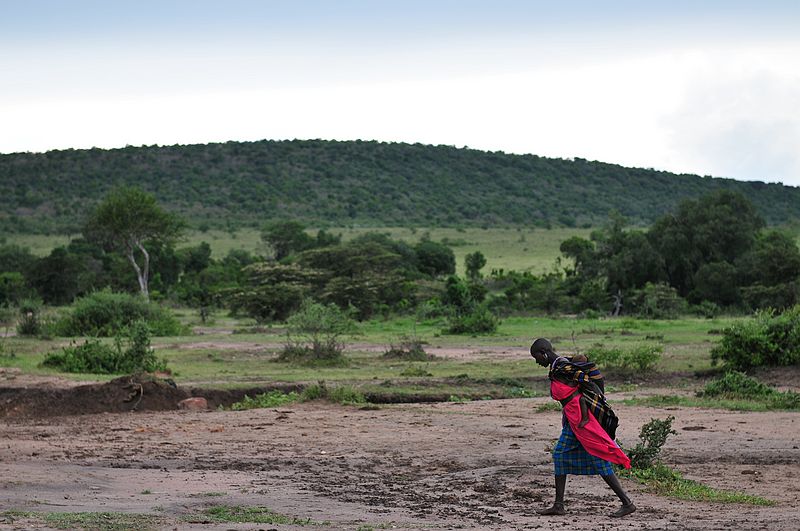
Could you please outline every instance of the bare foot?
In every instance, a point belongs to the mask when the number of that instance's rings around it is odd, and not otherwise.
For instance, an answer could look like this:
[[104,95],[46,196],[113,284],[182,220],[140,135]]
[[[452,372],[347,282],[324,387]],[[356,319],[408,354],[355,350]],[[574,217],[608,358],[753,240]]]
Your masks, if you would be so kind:
[[564,503],[555,502],[553,506],[547,509],[539,510],[536,512],[540,515],[565,515]]
[[623,517],[632,513],[636,511],[636,506],[632,503],[623,505],[616,511],[609,516],[617,518]]

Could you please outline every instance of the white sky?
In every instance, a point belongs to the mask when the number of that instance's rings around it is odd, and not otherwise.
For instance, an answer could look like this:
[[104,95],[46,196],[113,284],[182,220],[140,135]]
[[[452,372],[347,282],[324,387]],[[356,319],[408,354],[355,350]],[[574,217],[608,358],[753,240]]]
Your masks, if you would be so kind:
[[392,2],[298,0],[294,2],[246,1],[10,1],[0,0],[0,153],[69,148],[303,138],[384,140],[452,145],[565,158],[578,157],[640,167],[800,185],[800,2],[694,2],[578,1],[548,2],[444,0]]

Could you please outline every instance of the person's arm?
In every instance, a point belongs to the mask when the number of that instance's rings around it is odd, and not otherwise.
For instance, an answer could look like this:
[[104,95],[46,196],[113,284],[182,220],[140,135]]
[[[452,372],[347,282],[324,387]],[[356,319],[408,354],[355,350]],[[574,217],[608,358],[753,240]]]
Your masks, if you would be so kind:
[[578,427],[583,428],[589,421],[589,416],[587,400],[581,395],[579,399],[579,402],[581,414],[581,420],[578,424]]

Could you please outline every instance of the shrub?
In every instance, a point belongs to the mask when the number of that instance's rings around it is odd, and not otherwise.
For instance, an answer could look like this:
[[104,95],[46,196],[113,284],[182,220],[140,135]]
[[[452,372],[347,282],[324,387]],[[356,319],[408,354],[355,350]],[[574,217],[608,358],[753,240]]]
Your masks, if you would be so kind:
[[678,317],[687,310],[687,302],[679,296],[676,289],[664,283],[659,283],[653,284],[648,282],[644,287],[639,290],[635,290],[632,297],[632,305],[638,315],[645,318],[658,319],[674,319]]
[[730,371],[718,379],[708,383],[703,390],[699,392],[698,396],[705,397],[738,400],[737,399],[751,400],[765,403],[768,409],[800,409],[800,393],[790,391],[781,392],[741,372],[735,371]]
[[274,390],[269,392],[256,395],[253,399],[247,395],[240,401],[232,404],[229,409],[237,411],[251,409],[276,407],[297,401],[301,398],[297,392],[284,393],[279,390]]
[[313,302],[306,300],[298,311],[287,320],[287,342],[279,359],[285,360],[336,361],[341,360],[344,347],[342,336],[356,332],[355,322],[350,316],[350,312],[344,311],[334,304],[327,305]]
[[41,323],[40,318],[41,306],[41,302],[35,299],[23,299],[19,305],[19,320],[17,324],[17,333],[22,336],[38,336],[41,332]]
[[347,404],[354,403],[359,404],[366,403],[366,399],[362,393],[350,386],[341,386],[333,388],[329,388],[324,381],[320,381],[316,384],[313,384],[305,388],[301,396],[302,401],[316,400],[321,399],[343,404]]
[[105,289],[76,300],[70,313],[55,324],[55,332],[61,336],[83,336],[81,335],[108,337],[122,333],[137,321],[145,321],[152,335],[159,336],[180,335],[186,331],[174,316],[156,304],[150,303],[141,297],[123,293],[114,293]]
[[499,324],[499,320],[485,305],[481,305],[472,310],[471,312],[451,317],[448,321],[448,327],[445,331],[450,334],[490,334],[496,332],[497,328]]
[[427,361],[432,358],[424,350],[422,341],[415,338],[404,337],[398,346],[390,345],[389,349],[383,354],[383,358],[413,361]]
[[602,345],[596,344],[585,352],[586,356],[597,365],[604,368],[615,368],[625,370],[629,370],[636,369],[640,371],[647,371],[652,370],[655,365],[659,361],[663,352],[663,346],[659,345],[652,345],[644,344],[638,345],[626,350],[619,347],[603,347]]
[[425,367],[410,365],[400,373],[400,376],[407,377],[431,377],[432,373],[428,372]]
[[642,427],[639,436],[640,440],[634,448],[627,450],[628,455],[631,460],[631,467],[639,469],[645,469],[654,466],[657,462],[660,456],[661,450],[670,434],[678,435],[676,431],[672,429],[672,423],[676,418],[673,416],[669,416],[665,419],[652,419]]
[[728,369],[745,371],[755,367],[766,366],[786,366],[800,363],[800,306],[796,306],[778,315],[772,310],[758,311],[754,318],[738,323],[724,330],[719,344],[712,349],[712,363],[723,361]]
[[748,399],[768,397],[776,392],[773,388],[739,371],[729,371],[720,378],[708,383],[700,394],[701,396],[710,397],[733,398],[743,398]]
[[127,340],[127,348],[123,349],[123,341],[121,337],[117,337],[113,347],[102,343],[98,338],[87,339],[82,345],[64,347],[61,352],[49,353],[42,362],[43,366],[53,367],[65,372],[99,374],[122,374],[142,372],[153,372],[166,370],[166,361],[158,359],[150,345],[149,331],[145,322],[136,322],[131,326],[129,336]]

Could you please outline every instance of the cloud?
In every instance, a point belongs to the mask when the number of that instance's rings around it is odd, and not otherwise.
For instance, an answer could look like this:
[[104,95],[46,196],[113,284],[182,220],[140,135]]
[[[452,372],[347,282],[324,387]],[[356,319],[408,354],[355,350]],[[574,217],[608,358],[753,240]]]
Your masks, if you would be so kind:
[[781,56],[762,52],[760,61],[743,55],[738,67],[732,64],[709,64],[703,73],[695,73],[695,77],[687,85],[683,100],[675,112],[664,118],[664,124],[669,130],[670,143],[676,159],[697,172],[732,178],[800,185],[800,77],[789,74],[795,69],[780,67]]

